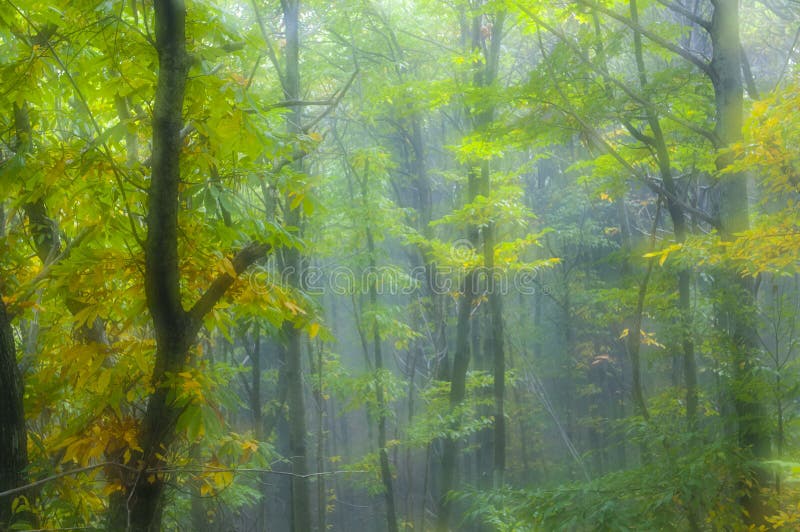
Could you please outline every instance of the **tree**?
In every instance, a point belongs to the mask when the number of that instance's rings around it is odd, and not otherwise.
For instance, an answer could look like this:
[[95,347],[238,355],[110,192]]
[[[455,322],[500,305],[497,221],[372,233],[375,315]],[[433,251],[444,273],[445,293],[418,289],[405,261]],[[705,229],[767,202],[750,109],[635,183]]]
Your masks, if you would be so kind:
[[[175,426],[180,410],[169,396],[174,390],[174,376],[184,370],[189,348],[196,340],[203,319],[234,282],[233,274],[239,274],[266,253],[270,246],[263,244],[251,244],[239,252],[231,261],[233,272],[220,275],[188,311],[184,309],[181,296],[178,244],[179,185],[181,177],[180,162],[183,122],[182,114],[188,62],[185,46],[185,4],[180,0],[163,0],[155,3],[155,43],[159,59],[159,71],[153,114],[153,146],[151,182],[148,193],[148,231],[145,249],[145,282],[149,312],[152,316],[156,340],[156,360],[152,379],[154,391],[149,397],[139,438],[140,451],[131,457],[136,475],[130,475],[126,486],[127,512],[127,529],[142,530],[160,530],[165,479],[159,471],[166,463],[163,453],[167,451],[175,435]],[[111,527],[121,526],[122,522],[112,522]]]
[[[475,250],[479,248],[479,229],[483,232],[484,263],[491,318],[491,340],[488,344],[493,359],[494,393],[494,414],[493,473],[501,486],[505,461],[505,416],[504,412],[505,376],[505,362],[503,346],[502,305],[501,295],[495,285],[494,257],[495,251],[494,221],[482,227],[472,226],[467,229],[467,238]],[[480,58],[473,61],[473,87],[478,89],[491,87],[497,77],[499,62],[500,43],[502,38],[505,15],[502,11],[491,16],[483,13],[482,5],[461,6],[461,26],[462,40],[469,41],[469,54],[478,54]],[[477,293],[480,272],[473,268],[466,272],[463,278],[459,297],[456,342],[450,379],[450,408],[455,410],[464,402],[467,372],[470,358],[469,336],[471,316]],[[437,526],[444,531],[450,526],[451,504],[447,499],[448,494],[455,484],[455,473],[458,443],[453,436],[445,441],[442,462],[442,502]],[[467,166],[468,179],[466,205],[472,204],[481,197],[488,198],[491,191],[489,160],[468,159]],[[471,122],[475,132],[482,135],[493,119],[494,108],[490,105],[467,110],[466,114]]]

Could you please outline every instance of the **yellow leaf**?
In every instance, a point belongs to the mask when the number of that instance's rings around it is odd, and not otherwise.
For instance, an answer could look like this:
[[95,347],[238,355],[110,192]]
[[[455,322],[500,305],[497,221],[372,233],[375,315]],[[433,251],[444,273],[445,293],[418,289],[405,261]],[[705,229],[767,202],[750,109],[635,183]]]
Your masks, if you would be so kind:
[[241,447],[243,451],[245,451],[249,450],[257,453],[258,449],[258,442],[251,440],[247,440],[243,442],[242,443]]
[[629,329],[627,328],[625,328],[619,336],[619,339],[622,339],[627,337],[629,333]]
[[218,489],[226,487],[232,483],[234,477],[233,472],[229,471],[222,471],[214,473],[213,478],[215,484]]
[[106,496],[118,491],[123,491],[123,486],[118,482],[113,482],[108,484],[103,488],[102,493]]
[[96,381],[95,390],[98,394],[104,393],[108,388],[110,382],[111,372],[108,370],[101,372]]
[[284,306],[291,311],[293,315],[295,315],[300,314],[305,315],[306,313],[303,309],[291,301],[286,300],[284,301],[283,302]]
[[309,327],[309,335],[311,339],[314,339],[317,335],[319,333],[320,327],[319,323],[312,323]]
[[238,274],[236,272],[232,262],[227,258],[223,258],[222,265],[223,269],[227,274],[233,278],[236,278]]

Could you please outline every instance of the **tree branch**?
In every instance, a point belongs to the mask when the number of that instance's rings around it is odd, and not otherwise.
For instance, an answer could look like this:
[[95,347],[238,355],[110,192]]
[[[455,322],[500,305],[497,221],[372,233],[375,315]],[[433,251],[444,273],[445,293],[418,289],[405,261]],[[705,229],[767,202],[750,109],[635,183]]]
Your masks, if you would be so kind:
[[353,83],[359,73],[359,69],[355,69],[350,77],[343,87],[335,94],[329,106],[318,116],[309,123],[301,128],[302,133],[306,133],[309,131],[327,116],[331,113],[334,108],[336,108]]
[[112,465],[131,470],[136,471],[134,468],[113,462],[104,462],[93,465],[73,469],[49,476],[34,482],[8,490],[0,492],[0,498],[14,495],[48,483],[58,479],[90,471],[107,466],[111,466]]
[[285,76],[282,71],[274,49],[270,41],[265,22],[261,14],[258,6],[256,0],[252,0],[252,5],[261,34],[266,46],[266,53],[275,70],[282,88],[286,90],[287,85]]
[[683,48],[668,41],[638,24],[634,23],[629,19],[601,5],[588,0],[577,0],[578,3],[585,6],[596,10],[640,33],[656,44],[680,56],[689,62],[693,64],[704,73],[712,79],[714,74],[709,64],[701,58]]
[[261,112],[267,112],[279,108],[303,107],[306,106],[329,106],[334,104],[334,100],[286,100],[273,104],[267,105],[261,108]]
[[[188,312],[190,323],[190,334],[198,330],[203,318],[216,304],[233,284],[236,279],[228,273],[222,273],[213,281],[206,291]],[[249,244],[237,253],[231,262],[237,276],[243,272],[258,259],[266,255],[272,249],[269,244],[253,242]]]
[[[362,473],[369,472],[364,470],[345,470],[325,471],[300,475],[294,473],[262,468],[224,468],[209,467],[205,468],[149,468],[140,472],[148,474],[153,473],[197,473],[220,472],[247,473],[257,473],[306,478],[343,474]],[[101,463],[73,469],[52,475],[31,483],[8,490],[0,492],[0,498],[11,496],[68,476],[72,476],[105,467],[117,467],[134,472],[139,472],[136,468],[117,462],[106,461]]]
[[665,0],[656,0],[661,4],[674,12],[679,14],[701,27],[707,31],[710,31],[711,27],[711,22],[697,15],[683,6],[673,2],[668,2]]
[[[327,116],[336,108],[353,83],[360,70],[356,69],[342,88],[334,94],[333,98],[329,101],[327,109],[315,118],[308,124],[300,128],[301,133],[306,134]],[[290,157],[283,157],[273,163],[272,173],[276,174],[286,166],[302,159],[308,155],[308,151],[302,148],[294,151]]]
[[[632,99],[647,109],[653,110],[653,104],[632,90],[629,86],[600,68],[592,61],[569,39],[560,31],[549,25],[534,13],[524,6],[517,4],[518,8],[527,15],[536,23],[555,36],[571,49],[582,62],[598,74],[607,82],[616,86]],[[719,146],[719,140],[715,134],[684,119],[665,109],[659,108],[658,111],[666,118],[709,140],[713,146]],[[639,25],[631,22],[631,28],[638,32]]]
[[742,47],[740,52],[743,78],[747,92],[751,99],[756,100],[760,100],[760,95],[755,82],[755,79],[752,72],[749,60],[744,47]]

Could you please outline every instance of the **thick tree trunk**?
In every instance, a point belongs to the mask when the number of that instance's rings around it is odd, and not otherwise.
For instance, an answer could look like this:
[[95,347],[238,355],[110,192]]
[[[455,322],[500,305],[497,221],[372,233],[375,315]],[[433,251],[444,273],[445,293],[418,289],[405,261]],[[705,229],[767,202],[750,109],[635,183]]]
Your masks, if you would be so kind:
[[[0,293],[0,492],[15,488],[25,483],[26,478],[25,471],[27,464],[27,434],[24,413],[23,395],[24,387],[16,356],[16,348],[10,316]],[[16,134],[14,150],[21,156],[30,152],[31,142],[31,132],[26,105],[19,106],[14,104],[14,119]],[[10,526],[12,515],[11,508],[14,496],[0,497],[0,530]]]
[[[156,0],[154,4],[156,46],[159,59],[159,71],[154,104],[153,125],[152,173],[148,199],[148,233],[145,248],[145,284],[148,308],[153,319],[156,341],[156,359],[152,383],[155,389],[149,398],[141,430],[140,445],[143,450],[137,458],[145,469],[158,469],[164,465],[164,449],[172,439],[177,413],[167,400],[168,390],[165,378],[170,373],[175,374],[184,367],[189,345],[187,322],[188,318],[181,304],[177,242],[178,230],[178,192],[180,173],[182,110],[187,69],[185,45],[185,8],[183,0]],[[162,497],[164,489],[164,478],[160,475],[141,473],[129,482],[126,492],[127,505],[126,528],[137,532],[160,530]]]
[[[165,457],[175,436],[175,425],[181,409],[167,399],[172,395],[169,376],[177,374],[185,368],[189,348],[196,338],[204,317],[235,281],[228,273],[218,276],[189,311],[184,310],[181,301],[178,253],[178,225],[182,112],[188,64],[185,47],[185,8],[183,0],[155,0],[155,42],[159,58],[159,70],[155,96],[153,120],[152,172],[148,194],[148,233],[145,245],[145,287],[148,309],[153,320],[156,343],[155,365],[152,380],[154,390],[149,397],[139,436],[140,452],[134,453],[129,464],[138,470],[125,475],[124,509],[112,508],[110,512],[109,529],[139,532],[160,530],[163,498],[167,477],[158,471],[166,466]],[[231,261],[237,275],[267,252],[269,246],[254,244],[243,249]]]
[[[735,271],[727,271],[722,274],[719,285],[722,293],[719,317],[722,326],[726,329],[735,376],[733,400],[736,413],[739,444],[756,462],[769,459],[769,432],[763,405],[750,391],[757,360],[758,341],[755,326],[755,300],[752,280],[741,276]],[[711,0],[714,7],[710,31],[713,49],[711,65],[711,78],[715,93],[716,109],[715,133],[720,143],[719,149],[741,140],[743,117],[743,87],[741,69],[741,45],[739,35],[739,0]],[[749,216],[746,173],[727,173],[721,178],[719,216],[722,239],[732,240],[736,234],[749,228]],[[769,479],[764,468],[755,464],[740,482],[745,524],[757,526],[764,524],[766,505],[759,491]],[[732,163],[730,154],[720,154],[716,162],[717,170],[724,170]]]
[[[15,488],[24,484],[26,480],[25,469],[27,465],[27,436],[23,406],[23,381],[17,364],[15,342],[9,316],[4,302],[0,296],[0,406],[0,477],[0,492]],[[8,529],[12,519],[11,505],[14,499],[13,495],[0,498],[0,529]]]

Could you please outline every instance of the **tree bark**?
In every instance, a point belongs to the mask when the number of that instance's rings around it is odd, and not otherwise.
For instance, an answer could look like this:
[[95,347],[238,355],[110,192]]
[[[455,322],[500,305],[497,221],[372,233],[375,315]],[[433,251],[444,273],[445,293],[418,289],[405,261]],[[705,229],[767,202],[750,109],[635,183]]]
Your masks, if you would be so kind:
[[[398,530],[393,481],[386,447],[387,441],[387,412],[386,399],[384,394],[383,375],[384,368],[380,332],[376,314],[378,310],[378,299],[374,235],[368,223],[366,230],[366,238],[370,273],[374,274],[369,287],[369,302],[373,314],[372,333],[376,402],[378,413],[378,447],[381,477],[384,488],[384,496],[386,508],[387,530],[391,532],[397,532]],[[362,199],[365,209],[367,206],[367,188],[368,170],[367,166],[361,179],[362,185]]]
[[[468,369],[470,356],[470,321],[473,302],[475,298],[475,271],[471,270],[466,275],[462,283],[458,305],[458,312],[456,336],[456,343],[451,374],[451,384],[449,396],[450,410],[455,411],[463,402],[466,395],[466,374]],[[455,484],[456,463],[458,456],[458,439],[452,435],[445,439],[443,445],[440,508],[438,513],[436,530],[443,532],[448,531],[452,512],[452,505],[448,497]],[[455,419],[450,429],[455,431],[459,429],[460,419]]]
[[[504,332],[502,311],[503,307],[502,295],[496,281],[494,258],[496,239],[496,222],[490,222],[482,228],[484,261],[484,266],[487,273],[487,285],[489,309],[489,323],[488,336],[486,344],[488,348],[487,359],[491,360],[493,373],[493,440],[492,483],[495,488],[503,487],[506,462],[506,430],[504,400],[505,396],[505,359]],[[498,73],[500,46],[505,16],[505,12],[499,12],[495,17],[493,26],[489,30],[491,39],[488,45],[484,44],[485,56],[485,66],[475,79],[475,85],[489,87],[494,83]],[[478,131],[485,129],[494,118],[495,108],[491,105],[476,115],[474,127]],[[491,174],[488,160],[481,163],[481,194],[488,198],[491,193]],[[473,47],[479,44],[484,37],[484,28],[473,23]]]
[[[24,389],[22,376],[16,359],[16,346],[11,323],[11,318],[0,293],[0,492],[15,488],[25,483],[26,479],[25,469],[28,463],[27,454],[27,433],[25,421],[23,399]],[[14,150],[21,155],[25,155],[30,151],[31,141],[27,107],[14,104],[14,119],[16,134]],[[0,529],[9,528],[12,521],[11,507],[15,497],[1,497],[0,502]]]
[[[303,383],[301,341],[301,330],[296,328],[292,322],[286,320],[282,327],[283,345],[286,361],[287,401],[289,424],[289,448],[292,470],[295,475],[291,481],[292,515],[292,530],[296,532],[305,532],[311,530],[311,512],[308,482],[305,476],[308,472],[308,464],[306,436],[306,416]],[[299,36],[299,22],[300,0],[281,0],[286,39],[285,56],[284,96],[287,101],[301,100],[301,84],[299,66],[300,43]],[[301,280],[302,257],[297,249],[291,248],[283,251],[283,265],[289,285],[294,289],[302,289]],[[284,223],[298,231],[298,237],[302,234],[301,228],[302,218],[299,208],[290,208],[291,200],[288,196],[284,198]],[[296,106],[287,117],[287,129],[290,134],[298,134],[302,132],[302,106]],[[298,172],[302,170],[302,161],[298,161],[293,164],[294,170]]]
[[[17,364],[15,342],[9,316],[4,302],[0,296],[0,406],[0,478],[0,492],[8,490],[25,484],[26,478],[25,469],[27,465],[27,436],[23,405],[23,395],[24,389],[22,377]],[[0,497],[0,528],[4,529],[9,528],[12,521],[12,513],[11,508],[14,496]]]
[[[758,340],[755,328],[755,302],[753,281],[729,270],[722,273],[719,285],[722,294],[719,317],[722,326],[726,328],[734,374],[733,402],[736,414],[739,445],[751,455],[756,465],[749,467],[739,486],[743,494],[741,499],[745,524],[757,526],[765,523],[766,504],[759,491],[769,479],[766,471],[757,462],[768,459],[770,446],[768,426],[762,402],[749,391],[757,361]],[[711,77],[715,95],[716,111],[715,132],[720,144],[718,148],[723,149],[742,138],[743,111],[743,90],[739,28],[739,0],[711,0],[714,7],[710,30],[712,44]],[[749,211],[747,195],[747,175],[742,172],[724,174],[720,183],[719,219],[722,239],[734,240],[736,234],[749,228]],[[716,161],[717,170],[724,170],[732,163],[731,154],[720,154]]]

